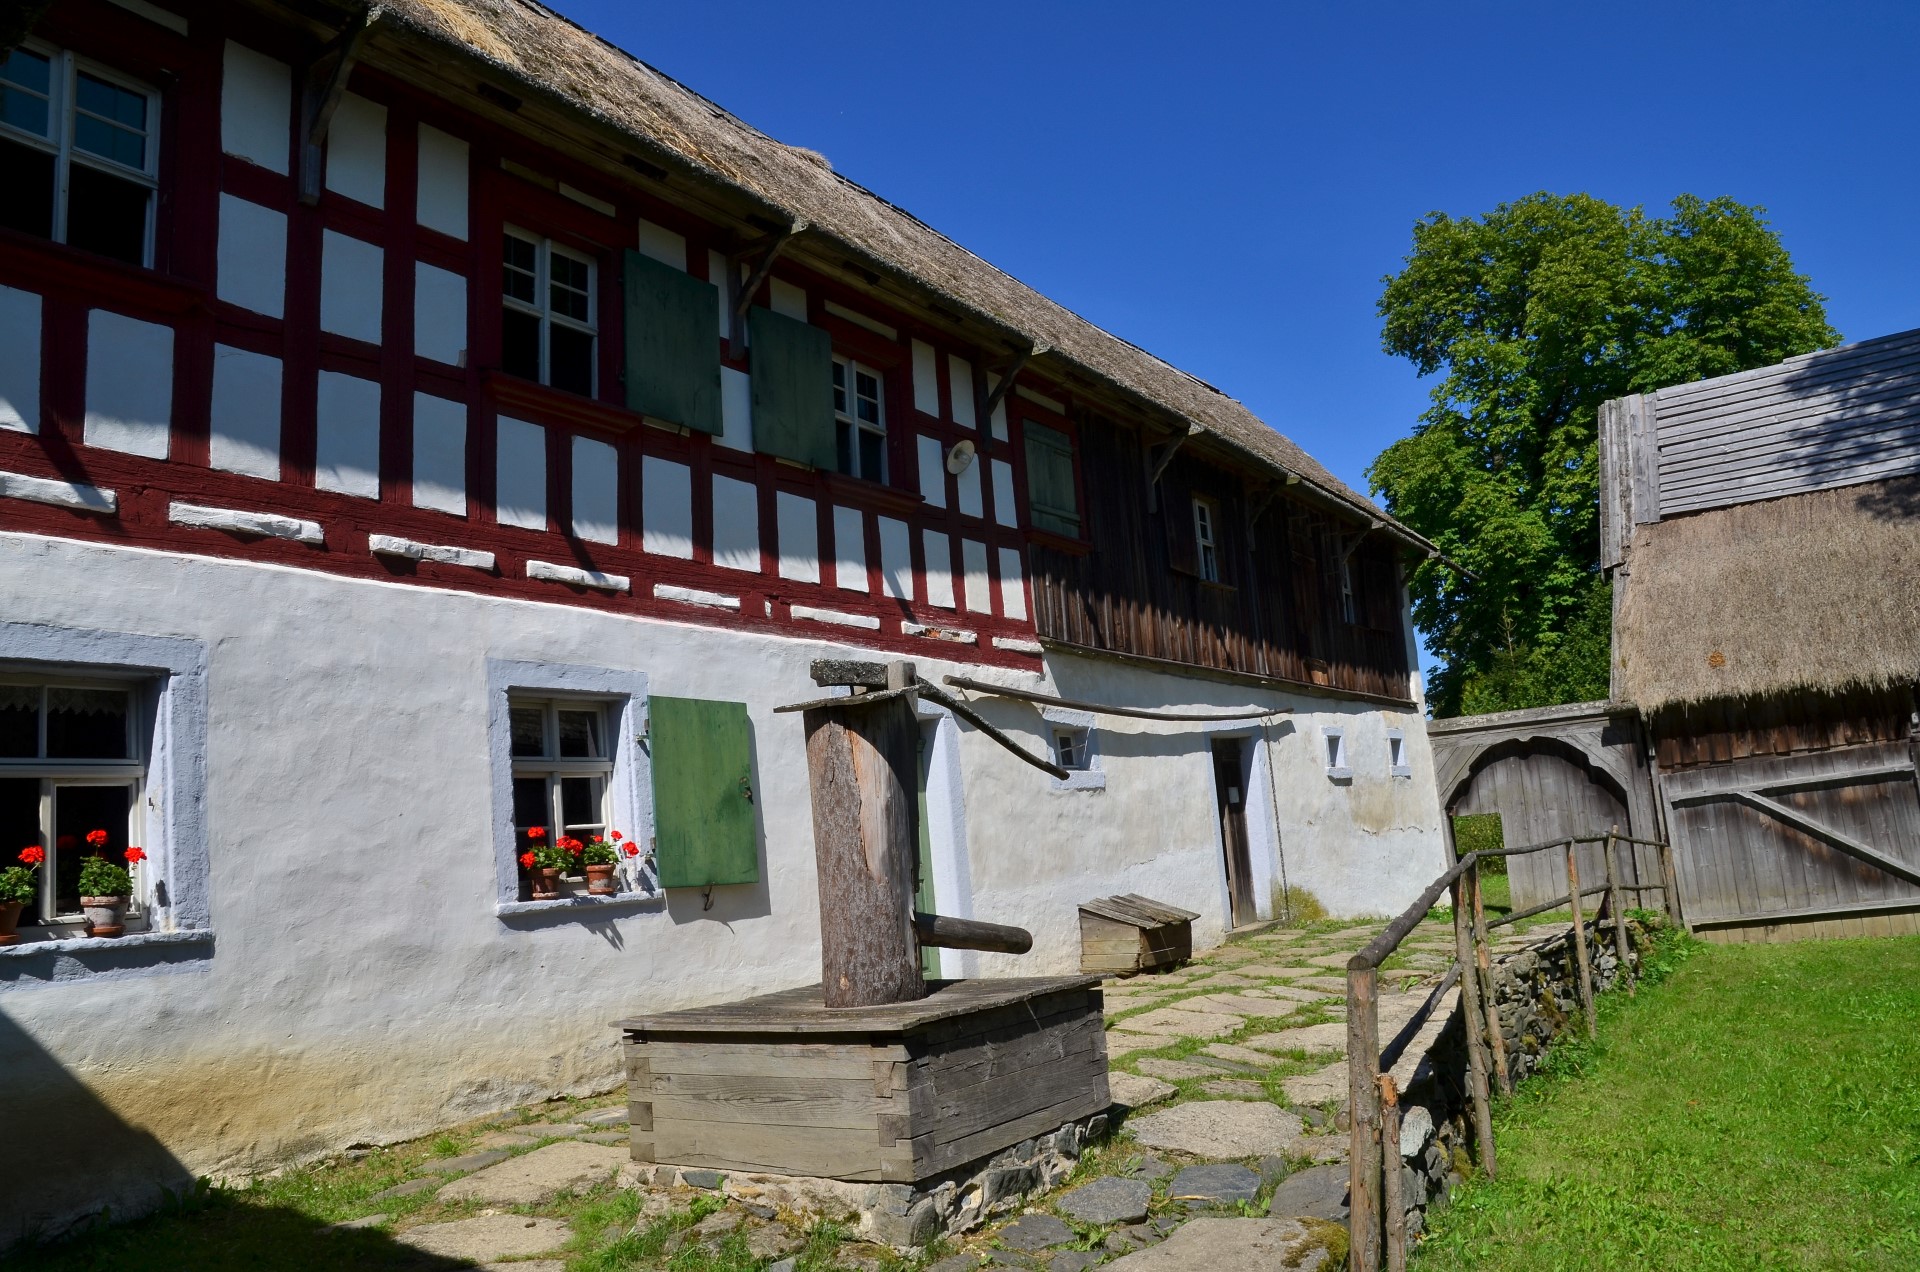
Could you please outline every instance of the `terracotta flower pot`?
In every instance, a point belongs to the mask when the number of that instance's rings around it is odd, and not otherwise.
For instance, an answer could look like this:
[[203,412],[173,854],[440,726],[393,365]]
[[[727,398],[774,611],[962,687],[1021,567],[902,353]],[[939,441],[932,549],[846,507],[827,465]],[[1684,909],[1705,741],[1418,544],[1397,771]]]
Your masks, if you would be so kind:
[[608,864],[586,865],[585,870],[588,887],[588,893],[592,895],[616,895],[617,886],[614,880],[615,865]]
[[23,902],[5,902],[0,904],[0,945],[10,945],[18,942],[19,938],[16,932],[18,919],[23,909]]
[[83,913],[89,926],[89,936],[99,938],[119,937],[124,934],[124,916],[130,899],[126,897],[84,897],[80,898]]
[[560,872],[558,868],[536,868],[530,872],[533,900],[545,900],[558,899],[560,892]]

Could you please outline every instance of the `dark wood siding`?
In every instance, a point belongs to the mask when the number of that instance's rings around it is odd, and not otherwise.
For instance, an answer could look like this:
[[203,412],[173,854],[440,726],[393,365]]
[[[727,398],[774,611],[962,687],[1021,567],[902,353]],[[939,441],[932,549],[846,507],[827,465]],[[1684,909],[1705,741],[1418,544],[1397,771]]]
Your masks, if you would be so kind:
[[[1147,445],[1137,431],[1094,417],[1078,430],[1088,552],[1036,541],[1031,566],[1038,635],[1084,648],[1405,700],[1410,688],[1395,549],[1382,535],[1368,535],[1352,546],[1363,528],[1279,492],[1268,501],[1265,490],[1231,469],[1185,449],[1176,454],[1159,481],[1157,508],[1149,510]],[[1195,555],[1192,503],[1196,496],[1214,501],[1220,581],[1202,580]],[[1355,622],[1343,616],[1339,560],[1349,546]],[[1248,515],[1265,505],[1250,530]]]
[[1669,771],[1760,756],[1785,755],[1859,745],[1907,740],[1914,706],[1913,691],[1905,689],[1835,695],[1806,694],[1751,700],[1724,700],[1654,713],[1650,722],[1661,770]]

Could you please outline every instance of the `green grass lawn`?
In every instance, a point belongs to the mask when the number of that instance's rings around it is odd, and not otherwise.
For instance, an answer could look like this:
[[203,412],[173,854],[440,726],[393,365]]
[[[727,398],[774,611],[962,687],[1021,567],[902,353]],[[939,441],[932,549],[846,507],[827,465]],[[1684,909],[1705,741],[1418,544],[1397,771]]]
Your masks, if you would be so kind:
[[1417,1272],[1585,1269],[1920,1269],[1920,937],[1775,945],[1676,946],[1671,975],[1630,1002],[1622,992],[1602,997],[1600,1042],[1569,1045],[1495,1114],[1500,1179],[1469,1183],[1434,1221],[1412,1264]]

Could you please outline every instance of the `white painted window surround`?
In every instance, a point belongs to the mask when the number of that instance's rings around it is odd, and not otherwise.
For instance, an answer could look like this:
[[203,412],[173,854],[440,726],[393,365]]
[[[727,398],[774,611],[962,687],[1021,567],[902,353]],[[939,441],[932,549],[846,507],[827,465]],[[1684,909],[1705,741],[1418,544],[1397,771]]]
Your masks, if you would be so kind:
[[1054,761],[1070,771],[1066,779],[1050,778],[1051,788],[1057,791],[1081,791],[1104,790],[1108,779],[1101,765],[1099,735],[1094,714],[1066,708],[1042,707],[1039,712],[1046,727],[1047,751]]
[[1343,726],[1321,726],[1322,758],[1327,776],[1335,781],[1350,780],[1354,774],[1349,762],[1346,732]]
[[1387,733],[1389,769],[1390,776],[1399,777],[1412,777],[1412,772],[1405,731],[1398,729],[1389,729]]

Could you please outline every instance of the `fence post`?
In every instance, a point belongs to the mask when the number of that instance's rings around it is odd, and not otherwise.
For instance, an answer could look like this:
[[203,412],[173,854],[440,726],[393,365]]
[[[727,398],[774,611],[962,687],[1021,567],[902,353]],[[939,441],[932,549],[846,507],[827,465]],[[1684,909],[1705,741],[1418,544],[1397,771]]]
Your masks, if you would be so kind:
[[1376,1272],[1380,1265],[1381,1225],[1380,1189],[1382,1184],[1380,1126],[1376,1078],[1379,1067],[1376,967],[1358,965],[1358,957],[1348,968],[1347,1046],[1349,1073],[1350,1164],[1349,1221],[1352,1272]]
[[1677,878],[1670,839],[1659,843],[1658,850],[1663,889],[1665,893],[1667,916],[1675,928],[1685,927],[1677,886]]
[[1631,965],[1626,933],[1626,917],[1622,905],[1618,879],[1617,852],[1616,838],[1618,829],[1617,823],[1610,828],[1605,840],[1604,859],[1608,892],[1608,905],[1614,924],[1614,942],[1620,973],[1625,979],[1630,997],[1637,996],[1637,984]]
[[1471,879],[1471,934],[1477,975],[1481,988],[1482,1011],[1491,1048],[1494,1074],[1502,1095],[1512,1095],[1513,1087],[1504,1038],[1504,1025],[1499,1011],[1497,989],[1491,969],[1490,938],[1485,915],[1479,864],[1477,860],[1469,872]]
[[1383,1164],[1383,1202],[1385,1225],[1385,1253],[1388,1272],[1406,1272],[1406,1211],[1403,1195],[1403,1161],[1400,1150],[1401,1123],[1398,1092],[1394,1078],[1389,1074],[1380,1074],[1377,1079],[1381,1110],[1381,1136]]
[[1469,1094],[1473,1108],[1478,1154],[1482,1167],[1491,1179],[1496,1172],[1484,1037],[1485,1017],[1482,1008],[1476,957],[1468,916],[1472,903],[1473,884],[1468,879],[1477,872],[1478,858],[1474,856],[1466,871],[1451,884],[1457,956],[1461,968],[1460,989],[1467,1045]]
[[1574,947],[1589,1039],[1597,1037],[1597,1015],[1581,905],[1580,884],[1577,862],[1577,844],[1570,838],[1565,846]]

